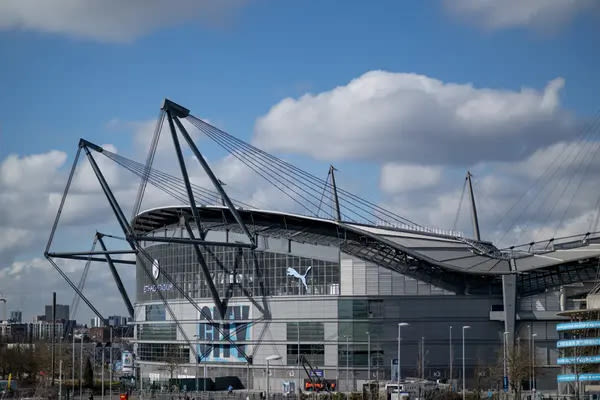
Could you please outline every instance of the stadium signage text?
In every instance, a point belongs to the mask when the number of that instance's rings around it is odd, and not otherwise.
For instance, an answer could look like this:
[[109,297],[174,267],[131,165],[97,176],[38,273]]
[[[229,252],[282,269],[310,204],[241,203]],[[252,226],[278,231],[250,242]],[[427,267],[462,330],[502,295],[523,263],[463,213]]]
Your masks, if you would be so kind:
[[[198,350],[199,354],[204,354],[209,353],[206,358],[208,361],[229,362],[244,362],[245,360],[238,348],[227,342],[224,336],[229,336],[232,341],[237,342],[245,342],[250,340],[250,325],[249,321],[250,315],[250,305],[228,305],[224,320],[229,322],[222,321],[219,325],[219,329],[213,324],[207,322],[198,324],[198,334],[197,336],[199,340],[209,342],[198,345]],[[202,307],[199,319],[205,321],[209,318],[214,319],[219,319],[219,315],[215,306],[211,305]],[[242,352],[247,353],[247,344],[240,344],[239,347]],[[214,344],[215,340],[221,343]]]
[[153,285],[144,285],[144,290],[143,288],[144,293],[151,293],[161,291],[168,291],[173,289],[173,284],[169,283],[161,283],[163,284]]

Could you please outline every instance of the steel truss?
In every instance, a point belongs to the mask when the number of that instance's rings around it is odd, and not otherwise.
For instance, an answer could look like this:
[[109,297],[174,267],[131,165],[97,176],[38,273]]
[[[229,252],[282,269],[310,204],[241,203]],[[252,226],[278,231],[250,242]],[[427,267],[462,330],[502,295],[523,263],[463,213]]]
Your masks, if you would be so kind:
[[[154,135],[138,194],[134,211],[140,208],[162,124],[166,116],[192,214],[182,217],[189,238],[160,238],[137,235],[130,225],[94,157],[92,152],[103,154],[104,148],[81,138],[78,147],[44,253],[45,257],[76,293],[107,327],[108,321],[78,287],[64,272],[54,259],[68,259],[103,262],[107,263],[117,287],[130,316],[134,319],[134,308],[114,264],[136,265],[136,261],[116,259],[112,256],[132,254],[136,255],[137,263],[151,282],[158,285],[152,273],[153,263],[159,272],[187,302],[193,306],[222,337],[221,341],[229,342],[248,363],[252,363],[253,355],[245,352],[244,346],[237,343],[232,339],[238,332],[258,322],[264,322],[259,337],[258,345],[253,348],[254,354],[257,350],[271,319],[271,315],[266,298],[266,293],[256,254],[256,234],[250,232],[219,180],[215,175],[179,119],[189,116],[189,110],[165,99]],[[102,251],[51,252],[51,247],[79,159],[82,149],[85,154],[106,198],[121,229],[123,237],[96,232],[95,238],[101,246]],[[234,219],[238,227],[248,239],[248,243],[236,243],[205,240],[208,230],[204,228],[198,210],[179,138],[183,138],[206,174]],[[208,284],[212,299],[219,314],[217,320],[211,317],[175,281],[168,273],[154,264],[154,260],[142,246],[142,242],[154,242],[192,245],[204,278]],[[220,269],[234,273],[243,257],[242,249],[249,250],[252,264],[258,279],[260,302],[240,283],[231,283],[222,299],[211,276],[206,260],[205,254],[214,258]],[[223,329],[220,321],[226,322],[228,302],[232,298],[234,285],[239,285],[243,293],[262,315],[248,322],[235,323],[236,329]],[[201,355],[185,332],[162,292],[157,290],[158,295],[185,341],[198,361],[205,360],[212,350],[210,345]],[[220,246],[237,248],[232,272],[227,268],[210,249],[209,246]],[[108,250],[102,237],[122,239],[129,245],[127,250]],[[199,237],[195,237],[192,223],[198,228]]]

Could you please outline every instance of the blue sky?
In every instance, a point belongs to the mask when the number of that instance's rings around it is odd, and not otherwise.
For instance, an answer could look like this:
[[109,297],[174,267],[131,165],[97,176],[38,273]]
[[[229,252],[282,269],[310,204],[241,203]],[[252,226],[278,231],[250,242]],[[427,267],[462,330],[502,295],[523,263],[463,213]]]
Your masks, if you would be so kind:
[[[218,3],[191,2],[187,0],[108,2],[93,6],[86,0],[77,4],[60,0],[51,9],[29,0],[0,4],[0,207],[23,206],[0,215],[0,238],[9,244],[0,245],[0,292],[9,290],[2,283],[14,278],[13,293],[30,290],[25,277],[45,271],[51,285],[70,297],[70,293],[39,258],[55,208],[52,198],[59,192],[79,138],[113,146],[121,153],[140,160],[146,149],[139,149],[140,137],[148,137],[163,97],[168,97],[224,129],[324,176],[329,160],[340,168],[339,182],[354,191],[419,222],[449,228],[454,217],[465,170],[474,169],[480,195],[483,230],[491,238],[498,238],[497,220],[537,176],[523,171],[543,170],[562,151],[560,146],[578,145],[574,140],[581,126],[598,111],[600,8],[595,1],[555,2],[537,0],[496,2],[470,0],[446,1],[383,1],[368,5],[360,1],[332,2],[313,1],[229,0]],[[526,223],[536,235],[553,235],[549,226],[560,225],[567,232],[583,229],[591,217],[597,194],[590,187],[567,214],[567,219],[546,221],[531,213]],[[226,162],[207,145],[207,155],[229,181],[230,190],[248,198],[264,196],[235,186],[246,178],[228,175]],[[373,102],[373,89],[391,92],[383,104]],[[66,237],[87,237],[79,226]],[[306,118],[308,111],[322,113],[320,118]],[[313,143],[321,149],[307,148],[302,141]],[[119,310],[117,297],[109,307]],[[366,146],[364,156],[355,149]],[[464,219],[462,229],[468,229],[468,218]],[[88,240],[76,243],[87,248]],[[448,115],[461,115],[459,122]]]
[[[283,97],[301,95],[304,91],[319,92],[343,84],[365,72],[373,69],[424,74],[441,80],[494,88],[517,89],[523,86],[539,88],[552,78],[563,76],[567,82],[562,98],[564,106],[576,112],[589,113],[595,110],[594,97],[600,86],[600,82],[594,75],[599,56],[592,37],[598,37],[597,18],[581,16],[555,34],[531,31],[524,27],[499,31],[484,31],[456,20],[438,2],[380,2],[377,7],[365,7],[363,2],[347,1],[342,8],[333,2],[287,2],[261,1],[249,4],[222,26],[206,27],[194,21],[150,33],[130,43],[104,43],[76,37],[17,29],[0,34],[0,48],[4,54],[0,79],[4,95],[0,99],[2,139],[0,157],[13,152],[41,152],[51,148],[69,150],[81,135],[100,141],[107,139],[106,122],[111,119],[139,120],[153,117],[162,98],[167,96],[187,105],[198,114],[224,123],[228,129],[245,138],[251,134],[255,119]],[[115,143],[127,147],[128,141],[113,133]]]

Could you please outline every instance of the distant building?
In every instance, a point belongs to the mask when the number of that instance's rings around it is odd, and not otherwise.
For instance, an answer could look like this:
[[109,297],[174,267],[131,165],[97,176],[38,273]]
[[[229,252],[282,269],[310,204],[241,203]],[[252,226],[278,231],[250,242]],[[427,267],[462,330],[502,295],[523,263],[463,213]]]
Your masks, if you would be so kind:
[[[67,321],[69,320],[69,305],[63,305],[57,304],[56,307],[56,316],[54,320],[58,321],[62,320]],[[52,305],[46,305],[45,308],[45,320],[47,321],[51,321],[53,320],[52,309]]]
[[44,315],[38,315],[34,317],[33,322],[39,322],[46,321],[46,316]]
[[91,341],[98,342],[108,342],[110,339],[110,332],[109,328],[101,327],[93,327],[89,329],[88,334]]
[[[31,328],[31,336],[33,340],[47,340],[52,338],[52,329],[53,323],[41,321],[30,324]],[[54,324],[56,327],[56,337],[58,341],[63,336],[64,328],[63,324],[59,322]]]
[[90,328],[102,327],[104,325],[99,317],[95,317],[90,320]]
[[119,316],[110,316],[108,317],[109,325],[113,327],[117,327],[127,325],[127,317]]
[[22,312],[20,311],[10,311],[9,320],[10,323],[21,323],[22,321]]

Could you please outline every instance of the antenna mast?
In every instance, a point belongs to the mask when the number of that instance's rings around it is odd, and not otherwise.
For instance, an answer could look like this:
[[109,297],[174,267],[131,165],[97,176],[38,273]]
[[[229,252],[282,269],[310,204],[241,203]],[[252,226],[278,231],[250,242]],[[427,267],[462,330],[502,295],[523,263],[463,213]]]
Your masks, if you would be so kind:
[[336,219],[337,221],[341,221],[341,215],[339,201],[337,191],[336,183],[334,173],[335,169],[336,170],[333,165],[330,165],[329,173],[330,173],[332,180],[332,185],[334,198],[334,202],[336,213]]
[[475,240],[480,241],[481,240],[479,227],[477,211],[472,184],[472,175],[469,170],[467,172],[466,179],[468,183],[470,197],[472,209],[473,228],[474,232]]

